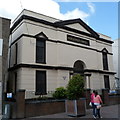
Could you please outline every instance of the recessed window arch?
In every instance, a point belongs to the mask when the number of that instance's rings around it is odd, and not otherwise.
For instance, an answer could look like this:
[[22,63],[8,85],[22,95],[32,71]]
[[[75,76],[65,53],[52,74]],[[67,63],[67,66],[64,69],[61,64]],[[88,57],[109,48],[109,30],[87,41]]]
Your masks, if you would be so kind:
[[84,74],[84,70],[85,66],[84,62],[80,60],[77,60],[74,64],[73,69],[74,67],[74,73],[80,73],[82,76]]
[[102,51],[102,55],[103,63],[103,70],[108,70],[108,58],[107,53],[108,55],[108,51],[105,47]]

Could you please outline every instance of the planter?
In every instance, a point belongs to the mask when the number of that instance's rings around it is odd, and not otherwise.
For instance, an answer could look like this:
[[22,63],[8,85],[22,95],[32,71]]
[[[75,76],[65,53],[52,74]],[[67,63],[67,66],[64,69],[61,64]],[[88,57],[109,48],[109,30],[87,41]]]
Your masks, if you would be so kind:
[[74,117],[79,116],[85,116],[86,114],[86,99],[84,98],[82,98],[78,100],[67,100],[65,101],[65,105],[66,113],[70,116],[76,116]]

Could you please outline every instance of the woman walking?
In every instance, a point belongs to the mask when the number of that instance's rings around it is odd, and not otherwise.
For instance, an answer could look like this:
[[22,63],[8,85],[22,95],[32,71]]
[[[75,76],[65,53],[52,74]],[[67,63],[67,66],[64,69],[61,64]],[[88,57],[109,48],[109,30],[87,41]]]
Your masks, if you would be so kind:
[[101,103],[102,104],[103,103],[101,98],[99,94],[98,96],[98,92],[96,90],[94,100],[94,104],[96,107],[96,113],[95,117],[99,116],[97,117],[102,118],[100,114]]
[[93,111],[93,117],[95,118],[96,113],[95,112],[96,106],[94,104],[95,90],[93,90],[93,93],[91,95],[91,101],[90,101],[92,105]]

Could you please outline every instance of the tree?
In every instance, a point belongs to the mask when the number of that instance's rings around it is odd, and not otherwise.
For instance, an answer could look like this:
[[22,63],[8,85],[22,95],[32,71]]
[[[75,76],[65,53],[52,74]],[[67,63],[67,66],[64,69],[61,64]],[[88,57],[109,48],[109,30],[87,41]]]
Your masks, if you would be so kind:
[[84,86],[84,81],[83,77],[79,74],[77,74],[73,75],[73,76],[69,81],[68,85],[67,86],[67,98],[71,100],[77,100],[81,97],[83,96]]

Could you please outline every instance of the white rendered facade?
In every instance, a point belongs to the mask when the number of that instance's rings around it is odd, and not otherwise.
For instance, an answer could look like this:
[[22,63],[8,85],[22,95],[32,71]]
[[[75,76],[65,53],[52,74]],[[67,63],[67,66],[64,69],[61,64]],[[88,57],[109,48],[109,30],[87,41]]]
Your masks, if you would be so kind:
[[[37,71],[41,71],[45,73],[45,82],[46,86],[45,88],[47,94],[52,91],[56,88],[61,86],[66,87],[71,75],[75,73],[77,69],[77,73],[83,74],[85,79],[86,85],[84,87],[94,89],[101,89],[106,87],[105,83],[104,76],[108,76],[109,80],[109,84],[110,90],[114,83],[115,78],[114,77],[113,61],[112,48],[112,43],[111,38],[101,34],[99,34],[94,31],[82,21],[80,19],[61,21],[57,19],[46,16],[26,10],[23,10],[22,12],[15,21],[11,29],[10,42],[10,47],[9,54],[10,52],[9,69],[10,74],[9,79],[9,85],[13,87],[9,89],[14,92],[18,89],[26,89],[26,98],[35,97],[36,91],[36,84],[37,82],[36,77]],[[37,39],[41,40],[45,43],[44,50],[44,61],[41,63],[36,61],[36,56],[37,48],[36,50]],[[103,52],[106,52],[107,56],[108,68],[107,70],[103,69]],[[78,70],[76,67],[74,67],[78,65]],[[79,68],[79,65],[83,66]]]
[[119,56],[119,49],[118,51],[119,47],[119,43],[118,45],[120,39],[116,39],[118,40],[114,40],[114,43],[112,47],[113,47],[113,62],[115,73],[116,71],[115,77],[116,79],[115,84],[115,88],[119,88],[120,90],[120,72],[119,67],[120,69],[119,61],[120,57]]

